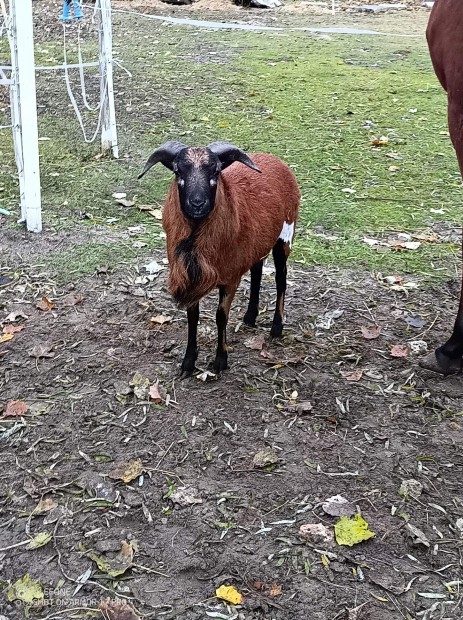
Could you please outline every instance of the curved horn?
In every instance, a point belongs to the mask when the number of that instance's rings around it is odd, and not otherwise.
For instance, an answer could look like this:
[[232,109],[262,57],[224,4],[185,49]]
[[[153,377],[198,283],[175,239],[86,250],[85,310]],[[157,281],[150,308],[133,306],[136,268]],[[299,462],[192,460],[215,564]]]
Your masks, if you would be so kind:
[[222,165],[222,170],[237,161],[258,172],[262,172],[253,162],[244,151],[229,142],[221,141],[210,143],[207,148],[217,155]]
[[139,179],[144,176],[149,169],[157,163],[161,163],[169,169],[173,171],[173,161],[178,154],[182,149],[187,148],[185,144],[177,141],[168,141],[154,151],[147,161],[142,172],[136,177]]

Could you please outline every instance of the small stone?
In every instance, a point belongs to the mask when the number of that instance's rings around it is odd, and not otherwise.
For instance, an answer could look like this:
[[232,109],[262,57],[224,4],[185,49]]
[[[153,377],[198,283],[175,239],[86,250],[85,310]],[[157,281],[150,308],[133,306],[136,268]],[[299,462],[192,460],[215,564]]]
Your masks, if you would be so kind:
[[428,346],[426,342],[422,340],[418,340],[416,341],[412,341],[408,343],[410,348],[410,353],[414,355],[425,354],[428,350]]
[[345,498],[340,495],[328,497],[322,505],[323,511],[330,515],[339,517],[342,516],[351,516],[355,514],[356,510],[354,506]]
[[334,535],[333,531],[320,523],[315,524],[305,524],[301,525],[299,530],[299,534],[307,540],[315,544],[321,544],[330,547],[334,545]]
[[264,468],[270,465],[274,465],[278,463],[278,456],[276,452],[273,448],[267,447],[262,450],[256,453],[253,459],[253,463],[254,467],[259,468]]
[[418,481],[414,479],[410,479],[402,481],[399,491],[399,494],[406,499],[411,498],[418,499],[422,493],[423,489],[423,485]]

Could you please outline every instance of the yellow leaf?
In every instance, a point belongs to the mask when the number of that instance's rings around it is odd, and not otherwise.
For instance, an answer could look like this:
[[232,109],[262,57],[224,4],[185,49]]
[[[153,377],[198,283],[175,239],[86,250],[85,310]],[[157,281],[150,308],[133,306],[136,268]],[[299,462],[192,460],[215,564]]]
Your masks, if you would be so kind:
[[14,338],[14,334],[10,334],[6,333],[8,334],[2,334],[4,335],[0,336],[0,343],[3,343],[13,339]]
[[129,461],[128,463],[122,463],[117,466],[110,472],[109,477],[113,479],[120,480],[126,483],[130,482],[142,474],[143,468],[142,461],[139,459]]
[[36,600],[41,600],[44,598],[43,587],[39,580],[34,580],[27,574],[18,580],[8,589],[7,595],[8,601],[20,600],[26,603],[32,604]]
[[335,525],[336,542],[340,545],[352,546],[375,536],[375,533],[368,529],[368,523],[363,519],[361,515],[357,514],[352,519],[345,516],[342,516]]
[[322,554],[321,557],[322,563],[325,568],[328,568],[329,564],[329,561],[325,554]]
[[134,544],[123,541],[120,550],[114,558],[107,558],[97,555],[93,552],[88,553],[88,555],[97,565],[100,570],[105,573],[114,578],[123,574],[132,566],[132,564],[134,553]]
[[234,605],[240,604],[242,602],[243,598],[242,594],[238,591],[232,586],[228,586],[222,585],[216,591],[216,596],[221,599]]
[[58,503],[54,501],[51,497],[43,497],[39,502],[33,511],[32,515],[36,516],[50,511],[57,507]]
[[52,538],[52,534],[48,532],[40,532],[32,539],[26,547],[28,549],[36,549],[46,545],[50,542]]

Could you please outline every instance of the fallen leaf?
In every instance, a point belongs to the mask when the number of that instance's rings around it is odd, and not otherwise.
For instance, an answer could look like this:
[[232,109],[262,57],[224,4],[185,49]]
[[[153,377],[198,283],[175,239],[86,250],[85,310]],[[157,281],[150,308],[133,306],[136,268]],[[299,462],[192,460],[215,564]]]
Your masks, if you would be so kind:
[[336,523],[335,528],[336,542],[340,545],[351,546],[367,540],[375,536],[375,533],[368,529],[368,524],[361,515],[357,514],[352,518],[343,515]]
[[121,480],[126,483],[128,483],[140,476],[143,472],[143,465],[141,459],[134,459],[128,462],[119,464],[109,473],[109,477],[116,480]]
[[74,306],[79,304],[83,302],[84,298],[85,297],[81,294],[77,293],[78,294],[70,293],[63,298],[62,303],[65,306]]
[[386,154],[386,156],[395,160],[401,160],[403,159],[398,153],[394,152],[390,152]]
[[21,325],[18,325],[8,324],[3,327],[3,330],[2,330],[4,334],[13,334],[18,333],[23,330],[24,330],[25,326]]
[[35,601],[44,599],[43,586],[39,580],[32,580],[28,573],[11,585],[7,592],[7,598],[9,601],[20,600],[26,603],[31,604]]
[[160,265],[157,261],[154,260],[149,263],[145,265],[145,269],[148,273],[152,275],[164,270],[164,266]]
[[405,318],[405,322],[411,327],[415,328],[420,329],[426,325],[426,321],[422,318],[418,316],[413,317],[409,316]]
[[116,202],[121,205],[125,207],[132,207],[134,206],[136,201],[135,200],[131,200],[124,198],[118,198],[120,199],[116,199]]
[[26,547],[26,549],[36,549],[44,546],[49,543],[52,539],[52,534],[49,532],[41,532],[36,534]]
[[151,382],[150,379],[144,376],[137,372],[136,372],[133,377],[129,383],[130,386],[133,387],[133,390],[136,397],[141,400],[145,399],[148,395]]
[[273,581],[272,585],[266,592],[269,596],[273,597],[278,596],[282,594],[282,587],[276,583],[274,582]]
[[163,325],[170,322],[171,321],[173,317],[169,316],[166,316],[161,314],[151,318],[151,322],[156,324]]
[[371,327],[361,326],[361,331],[362,335],[364,338],[369,340],[378,338],[381,333],[381,328],[379,325],[375,324],[375,325]]
[[389,144],[389,138],[385,136],[381,136],[380,138],[373,139],[371,142],[372,145],[377,146],[385,146]]
[[21,416],[27,413],[28,407],[24,401],[18,400],[12,400],[7,403],[3,415],[5,417],[11,416],[12,417],[17,416]]
[[406,524],[406,529],[411,537],[414,544],[422,544],[427,547],[430,547],[430,542],[427,537],[422,530],[409,523]]
[[122,540],[122,545],[120,550],[114,558],[107,558],[97,555],[93,552],[88,553],[88,555],[97,565],[100,570],[105,573],[114,578],[123,574],[132,566],[132,564],[134,553],[134,548],[131,543]]
[[258,334],[244,341],[244,344],[247,348],[258,351],[262,351],[263,348],[265,343],[265,336],[262,334]]
[[386,276],[382,279],[388,284],[399,284],[403,282],[403,277],[395,274],[394,275]]
[[161,403],[162,402],[162,398],[159,392],[158,385],[160,384],[157,382],[149,387],[149,395],[153,401],[157,404]]
[[392,165],[390,166],[389,166],[388,170],[391,172],[396,172],[400,170],[400,168],[398,166]]
[[148,211],[149,215],[150,215],[156,219],[158,220],[162,220],[162,210],[160,209],[152,209]]
[[324,512],[332,516],[351,516],[355,514],[355,508],[347,499],[340,495],[328,497],[322,505]]
[[43,296],[39,302],[37,302],[36,307],[40,310],[45,312],[50,311],[57,306],[56,305],[56,304],[48,299],[46,296]]
[[403,358],[408,357],[409,353],[410,353],[410,349],[408,345],[404,345],[398,344],[399,345],[394,345],[390,351],[390,355],[393,357],[399,358]]
[[112,197],[118,200],[126,198],[127,194],[124,192],[117,192],[112,194]]
[[43,497],[39,502],[33,511],[32,515],[36,516],[44,514],[58,507],[58,503],[51,497]]
[[13,311],[5,318],[5,322],[11,322],[11,323],[15,322],[20,318],[28,319],[28,316],[23,313],[24,312],[18,311]]
[[102,601],[98,604],[98,609],[102,612],[103,616],[109,620],[141,620],[141,618],[126,601],[119,599],[111,599],[109,598]]
[[54,357],[55,353],[52,351],[55,345],[51,342],[47,342],[35,346],[29,350],[29,356],[37,358],[49,358]]
[[210,380],[217,379],[217,375],[216,374],[209,371],[204,371],[204,372],[197,375],[196,376],[197,379],[201,381],[206,382]]
[[221,599],[234,605],[238,605],[242,602],[243,598],[242,594],[232,586],[228,586],[222,585],[216,591],[216,597]]
[[352,382],[356,382],[360,381],[363,375],[363,369],[359,368],[358,368],[352,372],[346,372],[342,373],[343,378],[344,378],[348,381]]
[[372,238],[364,237],[363,240],[363,242],[370,246],[375,246],[380,244],[381,243],[379,240]]
[[11,334],[6,333],[8,334],[2,334],[4,335],[0,336],[0,344],[11,340],[14,338],[14,334],[9,333]]

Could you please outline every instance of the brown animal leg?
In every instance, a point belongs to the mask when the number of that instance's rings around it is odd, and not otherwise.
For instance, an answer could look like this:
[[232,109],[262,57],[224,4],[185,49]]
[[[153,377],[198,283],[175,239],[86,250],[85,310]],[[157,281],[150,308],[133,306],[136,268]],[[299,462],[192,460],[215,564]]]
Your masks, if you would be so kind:
[[183,379],[189,377],[194,372],[196,360],[198,355],[197,338],[197,329],[199,318],[199,304],[195,304],[187,309],[188,325],[188,339],[186,352],[181,367],[182,372],[180,377]]
[[230,307],[236,292],[237,286],[219,286],[219,304],[216,315],[216,320],[218,332],[218,340],[216,356],[212,366],[214,373],[218,374],[227,368],[228,364],[228,357],[226,331]]
[[284,306],[287,280],[287,260],[290,250],[289,245],[279,238],[273,249],[273,255],[275,267],[275,277],[277,292],[277,298],[275,311],[271,331],[271,337],[281,337],[283,328]]
[[242,322],[251,327],[255,327],[257,317],[259,312],[258,308],[259,304],[259,296],[262,276],[263,264],[263,259],[251,267],[250,271],[251,275],[250,297],[248,307]]
[[[461,371],[463,363],[463,283],[462,286],[459,307],[452,334],[448,341],[435,351],[436,360],[442,372],[447,374]],[[448,107],[449,129],[451,138],[456,151],[462,175],[463,177],[463,97],[459,92],[456,99],[452,98],[452,94],[449,92],[449,103]]]

